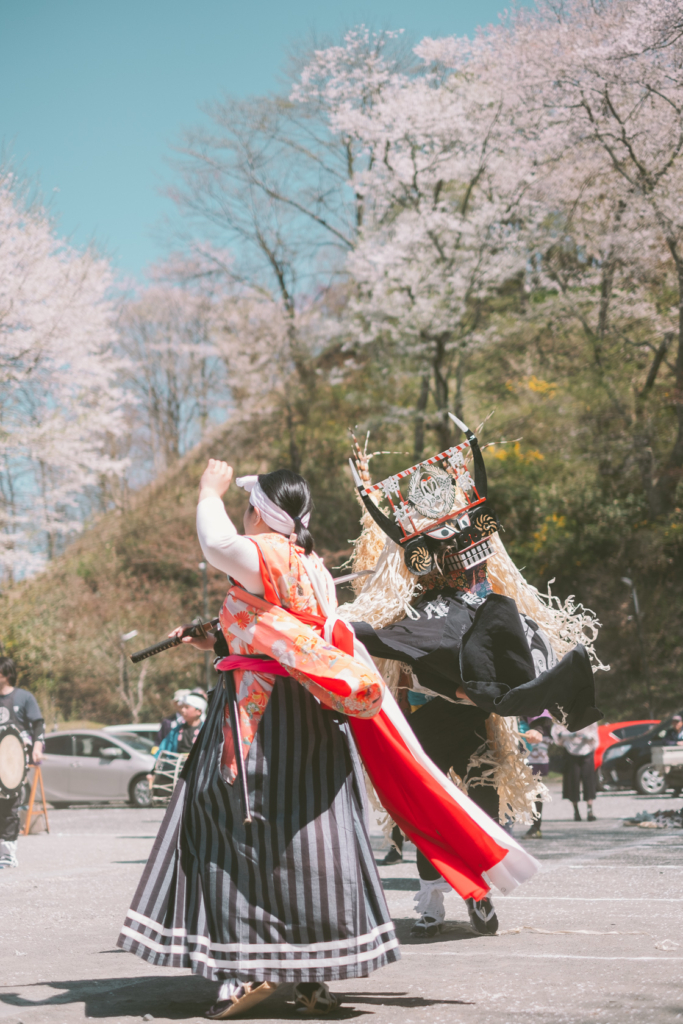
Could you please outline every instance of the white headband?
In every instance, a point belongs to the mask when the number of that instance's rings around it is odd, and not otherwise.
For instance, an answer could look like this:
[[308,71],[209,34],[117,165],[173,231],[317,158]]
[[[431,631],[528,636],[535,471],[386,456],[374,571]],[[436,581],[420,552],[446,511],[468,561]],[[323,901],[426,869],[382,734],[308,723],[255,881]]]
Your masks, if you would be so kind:
[[190,692],[181,700],[182,705],[190,706],[204,714],[207,709],[207,701],[199,694],[195,694]]
[[[259,510],[265,523],[276,532],[289,536],[295,531],[296,524],[291,516],[269,499],[259,484],[257,474],[236,479],[236,485],[246,490],[250,496],[250,504]],[[301,523],[306,529],[310,521],[310,511],[299,518]]]

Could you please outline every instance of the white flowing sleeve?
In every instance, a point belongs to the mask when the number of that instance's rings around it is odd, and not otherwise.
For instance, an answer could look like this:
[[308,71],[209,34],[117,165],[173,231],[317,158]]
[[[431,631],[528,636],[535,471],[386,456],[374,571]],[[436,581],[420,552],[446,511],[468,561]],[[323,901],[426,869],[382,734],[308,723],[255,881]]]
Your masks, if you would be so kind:
[[205,558],[213,567],[229,575],[251,593],[261,596],[265,593],[260,571],[258,555],[255,544],[246,538],[238,534],[228,515],[222,500],[216,496],[203,498],[197,506],[197,532],[200,545]]

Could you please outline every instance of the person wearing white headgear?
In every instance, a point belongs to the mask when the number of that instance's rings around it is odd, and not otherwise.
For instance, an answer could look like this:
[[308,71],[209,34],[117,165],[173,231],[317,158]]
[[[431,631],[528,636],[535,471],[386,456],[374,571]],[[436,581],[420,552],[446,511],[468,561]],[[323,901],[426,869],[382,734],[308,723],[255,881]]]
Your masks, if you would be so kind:
[[[197,536],[206,561],[229,576],[231,583],[220,620],[229,627],[229,652],[222,634],[214,650],[237,658],[259,657],[259,667],[237,667],[234,673],[247,795],[253,819],[245,819],[236,778],[234,741],[223,678],[214,690],[204,727],[193,746],[117,945],[159,965],[184,966],[220,984],[216,1002],[204,1015],[215,1020],[229,1019],[252,1009],[284,983],[295,983],[296,1010],[302,1014],[320,1016],[334,1012],[340,1002],[326,982],[361,977],[401,957],[367,833],[362,770],[342,701],[327,706],[286,671],[271,675],[250,643],[255,608],[278,606],[304,623],[311,618],[326,629],[333,624],[336,601],[334,581],[314,551],[309,526],[312,503],[308,482],[286,468],[236,481],[250,496],[240,537],[222,502],[234,474],[228,463],[211,459],[202,477],[197,512]],[[360,670],[364,680],[373,679],[356,701],[347,682],[349,714],[379,710],[384,685],[368,656]],[[290,667],[284,633],[276,627],[267,653]],[[202,651],[215,646],[212,637],[183,639]],[[336,651],[332,641],[325,641],[325,651]],[[194,705],[198,698],[190,693],[185,702]]]
[[156,745],[159,746],[174,727],[179,726],[183,720],[181,713],[181,706],[184,699],[190,691],[187,689],[179,689],[174,692],[172,700],[174,707],[174,713],[171,715],[162,719],[156,738]]
[[[233,477],[233,470],[227,463],[210,459],[200,486],[200,497],[197,509],[197,526],[198,538],[205,558],[212,565],[238,581],[253,594],[263,595],[264,591],[257,550],[254,544],[245,538],[271,533],[277,533],[285,536],[309,555],[313,549],[313,539],[308,530],[312,506],[310,492],[303,478],[286,470],[278,470],[273,473],[237,478],[235,483],[249,494],[249,503],[243,517],[244,536],[240,536],[228,516],[221,495],[228,489]],[[213,646],[213,641],[207,639],[204,644],[205,650]]]
[[181,705],[181,714],[183,722],[179,729],[178,744],[177,749],[179,753],[189,752],[197,737],[205,718],[207,707],[207,700],[197,693],[188,693]]

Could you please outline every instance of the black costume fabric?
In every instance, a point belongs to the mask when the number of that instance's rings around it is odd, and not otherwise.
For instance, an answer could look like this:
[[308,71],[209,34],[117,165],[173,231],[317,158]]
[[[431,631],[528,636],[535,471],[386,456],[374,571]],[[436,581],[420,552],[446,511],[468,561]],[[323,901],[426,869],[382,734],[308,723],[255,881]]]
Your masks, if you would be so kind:
[[518,609],[511,598],[491,593],[482,601],[461,592],[444,590],[437,594],[429,592],[414,605],[419,618],[408,618],[378,630],[363,622],[352,623],[355,633],[373,657],[390,658],[410,664],[421,685],[452,700],[456,699],[456,690],[461,686],[479,709],[505,716],[534,716],[546,709],[555,717],[566,720],[568,729],[574,732],[598,720],[603,715],[594,705],[595,697],[593,672],[585,649],[579,644],[557,664],[537,675],[532,653]]
[[0,798],[0,841],[7,841],[12,842],[17,840],[20,829],[20,809],[22,798],[21,791],[14,799]]
[[[461,778],[467,774],[470,757],[487,741],[486,720],[488,715],[477,707],[449,702],[441,698],[435,698],[411,712],[408,721],[421,745],[433,762],[446,774],[451,767]],[[499,814],[499,800],[497,790],[491,785],[479,785],[474,781],[481,770],[474,769],[470,774],[468,796],[497,822]],[[435,880],[441,876],[418,848],[417,855],[417,865],[420,878],[424,880]]]

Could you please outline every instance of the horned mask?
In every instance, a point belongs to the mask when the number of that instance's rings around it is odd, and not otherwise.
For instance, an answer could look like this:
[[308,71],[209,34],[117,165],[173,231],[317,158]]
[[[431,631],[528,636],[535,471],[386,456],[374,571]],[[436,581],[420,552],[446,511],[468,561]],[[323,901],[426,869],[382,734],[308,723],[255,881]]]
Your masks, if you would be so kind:
[[[484,460],[475,434],[455,416],[449,413],[450,417],[465,434],[466,441],[374,484],[364,482],[354,461],[350,460],[353,477],[362,501],[371,516],[384,533],[403,549],[406,566],[414,575],[423,576],[438,568],[446,574],[459,570],[474,568],[494,553],[490,537],[498,530],[497,518],[487,499],[487,480]],[[393,519],[384,513],[373,500],[373,495],[383,496],[391,507]],[[462,508],[454,509],[456,487],[460,488],[469,500]],[[474,477],[468,470],[464,458],[467,448],[471,449]]]

